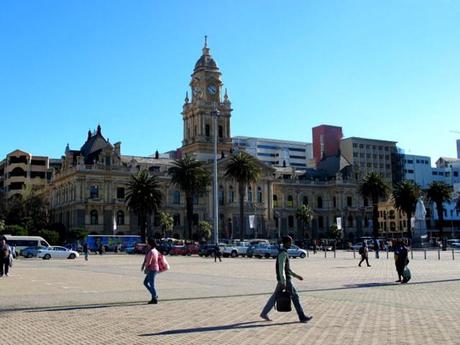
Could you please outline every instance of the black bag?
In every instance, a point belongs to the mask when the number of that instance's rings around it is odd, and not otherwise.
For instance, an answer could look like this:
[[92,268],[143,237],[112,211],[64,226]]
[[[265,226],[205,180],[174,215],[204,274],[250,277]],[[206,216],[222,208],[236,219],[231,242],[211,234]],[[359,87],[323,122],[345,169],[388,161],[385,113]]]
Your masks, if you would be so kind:
[[359,254],[362,255],[364,254],[364,249],[365,248],[361,247],[359,249]]
[[289,312],[292,310],[291,305],[291,297],[289,292],[285,290],[283,290],[278,293],[276,297],[276,308],[278,312]]

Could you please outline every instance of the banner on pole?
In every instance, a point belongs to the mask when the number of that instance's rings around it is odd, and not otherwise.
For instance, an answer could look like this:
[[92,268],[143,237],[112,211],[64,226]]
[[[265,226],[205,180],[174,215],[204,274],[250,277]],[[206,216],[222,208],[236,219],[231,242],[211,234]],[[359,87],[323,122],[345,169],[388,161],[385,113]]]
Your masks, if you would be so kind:
[[249,224],[251,229],[254,229],[255,227],[255,215],[249,215]]
[[336,220],[337,228],[338,230],[342,230],[342,219],[341,217],[337,217]]

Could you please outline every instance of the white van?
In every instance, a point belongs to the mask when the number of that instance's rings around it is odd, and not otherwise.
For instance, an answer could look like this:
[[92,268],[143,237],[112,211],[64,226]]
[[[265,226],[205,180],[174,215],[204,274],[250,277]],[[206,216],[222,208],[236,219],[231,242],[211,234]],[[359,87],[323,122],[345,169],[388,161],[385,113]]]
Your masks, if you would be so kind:
[[15,247],[15,253],[17,257],[18,255],[22,249],[29,247],[48,247],[50,246],[46,240],[39,236],[22,236],[4,235],[7,241],[7,244],[11,247]]

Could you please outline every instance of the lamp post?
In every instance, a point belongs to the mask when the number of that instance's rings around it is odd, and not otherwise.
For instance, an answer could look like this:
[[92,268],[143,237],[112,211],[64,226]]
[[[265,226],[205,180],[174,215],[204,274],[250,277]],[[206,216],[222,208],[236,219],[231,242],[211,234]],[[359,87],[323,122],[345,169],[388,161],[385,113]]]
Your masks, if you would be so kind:
[[219,224],[218,205],[218,193],[217,162],[217,153],[218,131],[218,124],[217,120],[219,115],[215,102],[213,102],[212,107],[211,115],[213,119],[214,133],[214,147],[213,154],[214,152],[213,171],[213,216],[214,236],[214,240],[217,245],[218,242],[218,228]]

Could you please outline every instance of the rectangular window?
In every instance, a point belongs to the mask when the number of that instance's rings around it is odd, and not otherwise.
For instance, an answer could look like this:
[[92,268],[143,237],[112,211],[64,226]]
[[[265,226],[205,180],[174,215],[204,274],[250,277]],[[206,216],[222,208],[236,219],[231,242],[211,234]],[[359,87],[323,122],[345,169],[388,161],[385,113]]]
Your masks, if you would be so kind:
[[98,198],[99,196],[99,189],[98,185],[94,185],[90,186],[90,198],[93,199]]
[[347,198],[347,205],[348,207],[352,207],[352,198],[353,197],[349,196]]
[[125,197],[125,188],[123,187],[118,187],[117,190],[117,198],[120,199],[124,199]]

